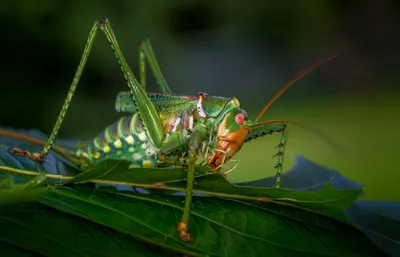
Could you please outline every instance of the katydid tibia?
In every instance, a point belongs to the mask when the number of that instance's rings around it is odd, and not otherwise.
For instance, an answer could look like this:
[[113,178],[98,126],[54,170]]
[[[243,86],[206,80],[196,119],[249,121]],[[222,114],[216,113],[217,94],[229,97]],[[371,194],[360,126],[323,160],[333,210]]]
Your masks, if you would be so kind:
[[[185,203],[182,217],[177,227],[181,239],[188,242],[193,240],[193,236],[188,233],[188,223],[191,206],[194,177],[195,163],[201,159],[214,172],[223,172],[221,166],[231,159],[241,148],[244,143],[258,137],[276,132],[282,134],[278,147],[276,171],[276,187],[280,186],[284,152],[286,141],[285,128],[287,123],[300,124],[292,121],[278,120],[260,121],[264,113],[279,96],[295,82],[323,63],[335,57],[335,53],[308,68],[300,73],[291,80],[272,98],[254,121],[249,120],[246,112],[240,108],[240,101],[235,97],[225,97],[209,96],[205,93],[200,93],[196,96],[180,96],[172,95],[159,67],[149,41],[143,41],[139,46],[139,64],[140,84],[135,78],[122,53],[108,19],[103,17],[96,22],[91,30],[80,62],[66,99],[64,103],[54,128],[41,153],[31,153],[15,148],[11,148],[12,153],[26,156],[34,160],[43,161],[51,148],[56,149],[53,145],[67,111],[94,42],[95,37],[99,29],[105,34],[117,59],[130,91],[118,94],[116,102],[117,111],[132,113],[130,116],[124,117],[108,127],[90,143],[79,145],[78,150],[70,154],[71,159],[85,171],[97,163],[106,159],[121,159],[131,161],[133,166],[140,167],[150,167],[176,164],[178,159],[187,169],[187,185]],[[146,93],[146,62],[148,63],[155,78],[160,93]]]

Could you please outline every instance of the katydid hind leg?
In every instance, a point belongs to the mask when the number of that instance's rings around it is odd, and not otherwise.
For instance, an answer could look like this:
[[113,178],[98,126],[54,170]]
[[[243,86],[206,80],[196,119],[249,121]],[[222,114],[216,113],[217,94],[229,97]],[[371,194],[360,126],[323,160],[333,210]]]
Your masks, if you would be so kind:
[[66,98],[60,112],[54,127],[48,139],[45,144],[42,153],[32,153],[16,148],[10,148],[10,152],[16,155],[20,155],[39,161],[44,161],[44,157],[48,154],[58,134],[60,128],[68,109],[78,84],[89,55],[92,48],[97,31],[98,27],[98,22],[96,21],[91,30],[88,37],[81,59],[72,82]]
[[134,99],[142,121],[145,128],[148,133],[149,138],[152,144],[156,147],[161,147],[164,137],[164,130],[162,122],[156,109],[147,95],[143,87],[139,83],[134,76],[125,59],[119,46],[109,20],[105,17],[102,17],[98,23],[99,28],[104,32],[107,38],[119,64],[129,88],[132,94]]
[[157,86],[161,93],[164,94],[170,95],[171,91],[162,73],[158,63],[156,59],[154,51],[151,46],[149,40],[143,40],[139,45],[139,57],[140,79],[142,87],[146,90],[146,76],[145,61],[149,64],[151,70],[156,81]]
[[118,62],[133,96],[141,118],[144,125],[148,133],[150,139],[154,146],[159,147],[161,146],[164,136],[163,126],[155,107],[151,102],[143,88],[139,84],[131,71],[122,54],[110,24],[106,17],[102,17],[100,20],[96,21],[90,32],[83,54],[74,78],[65,101],[60,112],[59,116],[50,136],[45,145],[42,153],[30,153],[21,149],[15,148],[11,149],[14,154],[28,157],[34,160],[43,161],[45,156],[47,155],[52,146],[61,126],[79,81],[95,39],[98,29],[104,32],[109,42]]
[[146,86],[146,58],[144,53],[141,49],[141,44],[139,44],[139,63],[138,61],[139,67],[140,85],[142,86],[145,91],[147,91]]

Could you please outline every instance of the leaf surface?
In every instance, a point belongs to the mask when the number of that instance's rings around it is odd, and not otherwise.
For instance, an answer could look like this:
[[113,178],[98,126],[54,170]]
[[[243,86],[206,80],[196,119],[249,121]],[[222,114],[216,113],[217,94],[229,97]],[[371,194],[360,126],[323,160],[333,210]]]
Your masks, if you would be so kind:
[[[42,165],[22,157],[9,155],[7,146],[23,147],[27,150],[40,151],[40,147],[0,137],[0,174],[6,183],[1,184],[1,190],[16,186],[21,188],[42,190],[38,198],[3,208],[0,212],[1,224],[0,245],[10,252],[18,252],[18,257],[31,253],[35,255],[64,256],[122,256],[132,252],[149,256],[167,256],[171,254],[187,254],[191,256],[259,256],[266,253],[271,256],[387,256],[360,230],[350,222],[345,212],[361,192],[360,188],[349,187],[342,190],[335,189],[333,183],[326,183],[311,192],[287,188],[272,188],[252,183],[235,185],[227,181],[220,174],[208,174],[202,166],[197,168],[195,190],[189,230],[195,237],[195,242],[185,243],[179,239],[176,226],[181,218],[186,184],[186,172],[180,167],[149,169],[130,169],[128,162],[110,160],[100,163],[91,170],[82,173],[60,156],[51,152]],[[45,173],[48,179],[37,181]],[[145,188],[146,194],[140,193],[139,188]],[[64,144],[73,144],[65,140]]]

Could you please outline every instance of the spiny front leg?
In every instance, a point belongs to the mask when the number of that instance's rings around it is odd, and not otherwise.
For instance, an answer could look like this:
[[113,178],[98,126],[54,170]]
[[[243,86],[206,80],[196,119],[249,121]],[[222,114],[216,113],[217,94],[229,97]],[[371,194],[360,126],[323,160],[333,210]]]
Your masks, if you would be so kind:
[[252,131],[248,135],[245,142],[248,142],[262,136],[266,135],[270,135],[274,133],[281,133],[280,143],[277,145],[278,151],[273,157],[277,157],[277,165],[275,166],[276,172],[276,181],[275,186],[280,188],[281,181],[281,177],[283,169],[283,161],[285,146],[287,138],[285,134],[286,130],[286,125],[281,121],[272,120],[272,121],[261,122],[252,128]]
[[281,183],[281,178],[283,170],[284,153],[286,144],[287,138],[285,134],[285,127],[283,127],[281,131],[281,136],[279,144],[277,145],[278,151],[276,155],[273,156],[276,157],[277,157],[277,165],[275,166],[276,172],[276,182],[275,187],[279,188]]

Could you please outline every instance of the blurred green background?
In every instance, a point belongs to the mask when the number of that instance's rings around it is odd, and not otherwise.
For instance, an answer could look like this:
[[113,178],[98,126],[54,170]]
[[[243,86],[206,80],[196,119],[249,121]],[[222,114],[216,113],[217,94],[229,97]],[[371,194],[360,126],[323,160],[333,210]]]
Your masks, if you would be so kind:
[[[273,94],[296,73],[325,55],[343,47],[346,43],[355,42],[358,46],[316,70],[297,83],[279,99],[265,115],[265,119],[290,119],[302,122],[321,131],[333,139],[340,147],[334,147],[316,134],[295,126],[289,126],[289,136],[285,159],[285,169],[291,169],[295,155],[302,155],[320,164],[334,168],[350,178],[365,184],[367,190],[364,198],[380,200],[400,200],[400,138],[399,45],[400,41],[399,16],[400,4],[394,0],[338,1],[244,1],[240,0],[202,1],[161,0],[157,1],[100,1],[8,0],[1,3],[0,8],[2,29],[0,125],[16,128],[35,128],[49,135],[60,110],[79,61],[91,26],[101,16],[107,16],[110,20],[125,56],[133,70],[137,71],[137,43],[146,38],[150,39],[167,82],[175,93],[194,95],[201,91],[214,95],[237,96],[251,116],[255,117]],[[104,36],[99,33],[81,81],[60,133],[61,138],[91,138],[123,114],[114,112],[114,101],[117,93],[127,88],[114,56]],[[279,136],[268,136],[246,144],[236,158],[241,160],[239,166],[229,177],[235,181],[245,181],[273,175],[275,147],[279,140]],[[154,83],[149,75],[150,91],[155,91]]]

